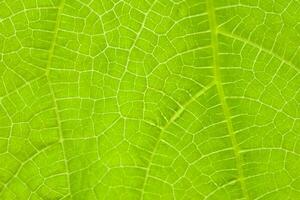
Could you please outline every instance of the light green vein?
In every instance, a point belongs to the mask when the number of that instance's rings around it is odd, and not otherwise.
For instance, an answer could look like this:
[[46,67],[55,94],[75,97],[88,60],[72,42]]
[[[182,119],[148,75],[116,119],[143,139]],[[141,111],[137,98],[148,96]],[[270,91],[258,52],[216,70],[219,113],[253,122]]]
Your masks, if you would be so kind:
[[271,50],[266,48],[261,45],[257,44],[249,39],[250,38],[244,38],[238,35],[231,33],[228,32],[224,30],[217,30],[219,34],[233,39],[238,40],[253,47],[257,48],[257,49],[262,51],[276,58],[289,66],[295,70],[299,73],[300,71],[300,69],[295,66],[295,64],[287,60],[282,56]]
[[211,42],[213,51],[213,55],[214,61],[213,60],[214,71],[214,75],[216,83],[217,89],[219,95],[220,101],[226,122],[228,131],[229,133],[235,156],[236,160],[236,165],[238,172],[238,178],[241,185],[241,189],[244,197],[249,200],[249,196],[246,187],[245,183],[245,179],[243,169],[242,167],[243,163],[242,159],[240,155],[240,151],[233,127],[231,119],[231,114],[225,98],[224,91],[222,84],[221,75],[219,55],[219,52],[217,26],[215,11],[213,0],[207,0],[207,6],[209,22],[210,27],[211,31]]
[[52,39],[51,44],[49,51],[47,63],[46,70],[47,70],[46,75],[48,75],[50,70],[49,70],[52,63],[53,55],[54,55],[55,43],[56,45],[58,35],[59,27],[61,23],[61,15],[64,8],[64,1],[66,0],[61,0],[58,6],[58,9],[56,17],[56,23],[54,29],[54,35]]
[[54,104],[56,117],[59,131],[60,132],[59,137],[59,143],[61,143],[64,159],[64,164],[66,168],[67,180],[67,186],[69,190],[69,194],[71,195],[70,175],[70,173],[67,161],[67,157],[65,151],[64,144],[63,131],[61,125],[61,121],[60,116],[58,110],[58,106],[56,100],[55,94],[49,78],[49,74],[54,54],[55,47],[57,40],[58,35],[59,27],[61,23],[61,18],[62,12],[64,8],[65,0],[61,0],[58,6],[58,9],[56,18],[56,22],[54,30],[54,35],[52,39],[47,62],[46,70],[46,77],[49,84],[49,88],[51,92],[51,97]]
[[195,94],[177,110],[163,127],[162,126],[160,132],[153,149],[148,163],[146,167],[146,172],[144,180],[142,186],[142,190],[141,199],[143,199],[144,191],[144,187],[145,187],[149,177],[150,170],[151,164],[153,160],[155,153],[158,147],[159,141],[161,140],[162,134],[176,119],[178,119],[187,107],[189,105],[202,95],[216,84],[215,81],[210,82],[207,86],[203,88]]

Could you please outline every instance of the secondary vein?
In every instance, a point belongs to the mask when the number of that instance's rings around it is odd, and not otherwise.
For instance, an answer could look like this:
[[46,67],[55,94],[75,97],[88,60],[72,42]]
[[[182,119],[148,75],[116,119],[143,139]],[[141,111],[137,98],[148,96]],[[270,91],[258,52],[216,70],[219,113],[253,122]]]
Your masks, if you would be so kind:
[[213,0],[207,0],[207,8],[208,12],[209,24],[211,31],[211,42],[213,53],[213,59],[214,74],[218,95],[219,93],[219,98],[226,122],[227,127],[230,137],[234,152],[234,153],[236,160],[236,166],[238,171],[238,175],[239,175],[238,179],[241,185],[241,189],[244,197],[249,200],[249,196],[246,187],[244,174],[242,166],[243,162],[241,157],[240,154],[240,150],[236,137],[233,127],[232,123],[230,110],[226,101],[222,84],[221,75],[219,55],[219,52],[217,26],[215,11]]
[[61,16],[64,6],[65,3],[63,2],[66,0],[61,0],[59,4],[57,9],[58,9],[56,17],[56,23],[54,29],[54,35],[52,39],[50,48],[49,49],[49,54],[47,62],[46,71],[47,69],[46,75],[48,75],[50,66],[51,66],[54,53],[55,45],[57,40],[59,27],[61,22]]
[[146,167],[146,172],[145,177],[143,182],[142,187],[141,199],[143,199],[144,191],[144,187],[145,187],[149,177],[150,170],[151,164],[154,158],[155,153],[157,149],[162,136],[162,133],[177,119],[178,119],[187,107],[188,106],[198,98],[210,89],[215,85],[215,81],[213,81],[210,83],[195,94],[177,110],[163,127],[160,127],[161,130],[160,131],[158,138],[155,143],[154,147],[150,156],[150,158]]
[[62,12],[64,8],[65,2],[65,0],[61,0],[58,6],[58,9],[56,19],[56,23],[54,29],[54,35],[52,39],[47,62],[46,69],[46,78],[49,84],[49,88],[51,93],[51,97],[54,104],[58,127],[60,133],[59,136],[59,143],[61,143],[64,159],[64,163],[66,168],[67,176],[67,182],[69,191],[69,195],[71,195],[70,175],[69,168],[67,161],[67,158],[63,142],[64,142],[63,133],[60,121],[61,121],[60,116],[58,111],[58,107],[54,91],[49,79],[49,75],[50,69],[52,62],[54,53],[55,45],[56,44],[58,35],[59,27],[61,23],[61,18]]

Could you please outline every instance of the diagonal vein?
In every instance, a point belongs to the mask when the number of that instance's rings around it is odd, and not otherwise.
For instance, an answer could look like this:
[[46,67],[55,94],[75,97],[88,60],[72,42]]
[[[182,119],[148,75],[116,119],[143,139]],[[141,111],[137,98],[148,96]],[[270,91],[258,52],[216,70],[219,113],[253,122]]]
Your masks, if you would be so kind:
[[262,45],[257,44],[249,39],[250,38],[244,38],[240,36],[233,33],[230,33],[224,30],[218,30],[218,33],[224,36],[241,41],[242,42],[258,49],[276,58],[281,61],[295,70],[299,73],[300,71],[300,69],[291,62],[285,59],[284,56],[282,56],[275,52],[262,46]]
[[158,147],[159,141],[161,140],[162,134],[176,119],[178,119],[187,107],[189,105],[211,88],[216,84],[215,81],[210,82],[207,86],[203,88],[195,94],[177,110],[163,127],[159,128],[161,129],[157,140],[156,141],[154,147],[150,156],[150,158],[146,167],[146,172],[144,180],[142,186],[142,190],[141,199],[143,199],[144,189],[148,180],[150,171],[151,164],[153,160],[155,153]]
[[59,131],[59,143],[61,144],[64,158],[64,164],[66,168],[67,174],[67,185],[69,192],[69,194],[71,194],[70,181],[70,176],[69,167],[67,161],[67,157],[65,152],[64,143],[63,133],[61,125],[61,121],[60,116],[58,110],[58,106],[56,100],[55,94],[49,78],[50,66],[51,68],[52,61],[54,54],[55,45],[57,41],[58,34],[59,28],[61,22],[61,18],[62,12],[64,8],[65,0],[61,0],[58,6],[58,9],[56,19],[56,23],[54,29],[54,35],[52,39],[51,44],[49,51],[46,69],[47,70],[45,75],[46,75],[47,82],[49,83],[49,88],[51,93],[51,97],[54,104],[56,117]]
[[238,179],[240,183],[243,196],[247,199],[249,199],[249,195],[248,195],[245,183],[244,176],[243,168],[242,167],[243,163],[242,159],[240,155],[240,151],[233,127],[231,119],[231,114],[225,98],[224,91],[222,84],[221,75],[219,55],[219,52],[217,26],[215,11],[213,0],[207,0],[207,8],[208,12],[209,24],[211,31],[211,39],[213,54],[214,62],[213,60],[214,71],[214,75],[216,83],[217,90],[224,115],[226,121],[227,127],[227,129],[229,133],[235,156],[236,160],[236,165],[238,172]]

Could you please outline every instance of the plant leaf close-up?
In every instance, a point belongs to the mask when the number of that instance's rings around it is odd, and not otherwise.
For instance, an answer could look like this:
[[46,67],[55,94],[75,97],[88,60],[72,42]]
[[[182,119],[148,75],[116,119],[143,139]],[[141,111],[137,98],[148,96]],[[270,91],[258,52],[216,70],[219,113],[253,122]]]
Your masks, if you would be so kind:
[[0,200],[213,200],[300,200],[300,0],[0,0]]

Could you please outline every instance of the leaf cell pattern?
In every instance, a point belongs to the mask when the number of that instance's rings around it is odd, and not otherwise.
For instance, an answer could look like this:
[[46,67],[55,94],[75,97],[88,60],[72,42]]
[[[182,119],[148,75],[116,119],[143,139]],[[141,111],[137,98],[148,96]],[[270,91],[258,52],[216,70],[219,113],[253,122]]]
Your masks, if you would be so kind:
[[300,36],[300,0],[0,0],[0,199],[7,200],[70,200],[96,200],[100,199],[117,200],[201,200],[243,200],[300,199]]

